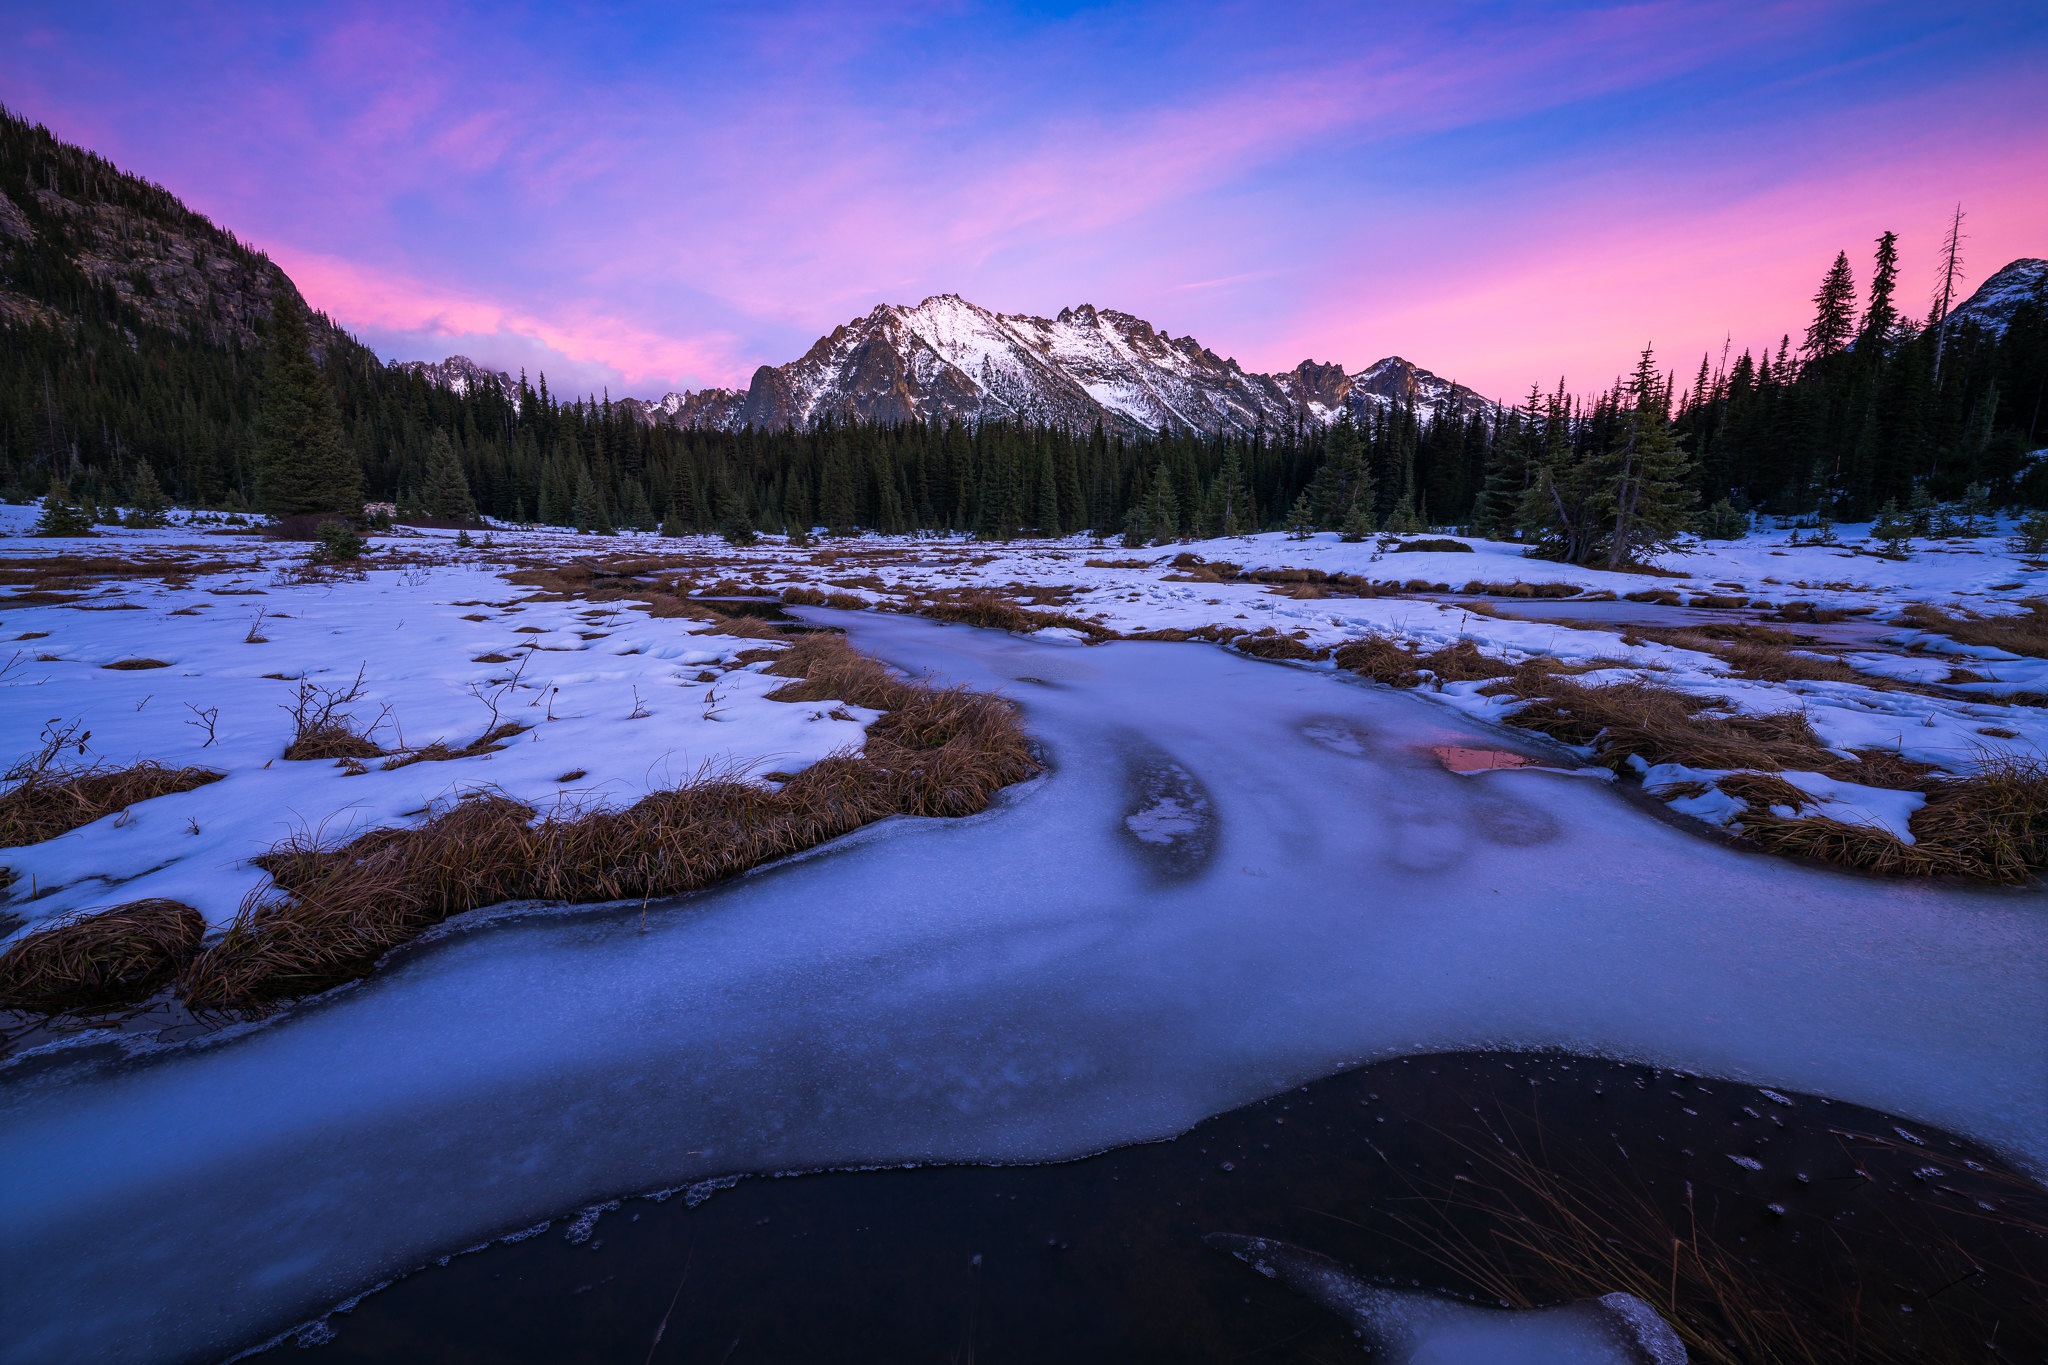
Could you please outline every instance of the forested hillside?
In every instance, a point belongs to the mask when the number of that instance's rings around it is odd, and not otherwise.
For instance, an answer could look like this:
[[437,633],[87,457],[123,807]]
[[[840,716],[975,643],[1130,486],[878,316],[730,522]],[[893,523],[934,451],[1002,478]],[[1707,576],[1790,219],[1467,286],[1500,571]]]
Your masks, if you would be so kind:
[[[1993,500],[2048,504],[2048,471],[2026,457],[2048,441],[2048,274],[1988,321],[1964,308],[1912,322],[1896,289],[1896,240],[1887,233],[1860,294],[1846,254],[1826,274],[1807,334],[1766,354],[1702,359],[1689,381],[1679,381],[1646,352],[1631,378],[1592,398],[1536,390],[1509,412],[1434,412],[1398,403],[1329,425],[1211,435],[1169,428],[1152,435],[1004,421],[876,424],[828,421],[803,430],[685,428],[649,418],[647,405],[551,395],[545,380],[448,389],[418,366],[388,365],[317,313],[307,329],[367,496],[450,517],[474,509],[505,520],[689,530],[957,530],[987,536],[1127,529],[1143,540],[1275,527],[1365,530],[1468,524],[1574,559],[1637,557],[1690,526],[1736,531],[1749,511],[1859,518],[1892,501],[1954,497],[1979,484]],[[180,503],[253,506],[253,456],[274,303],[298,292],[275,265],[159,188],[8,114],[0,133],[0,491],[19,499],[62,481],[75,498],[104,505],[130,501],[144,469]],[[469,487],[466,499],[447,475],[450,456]]]

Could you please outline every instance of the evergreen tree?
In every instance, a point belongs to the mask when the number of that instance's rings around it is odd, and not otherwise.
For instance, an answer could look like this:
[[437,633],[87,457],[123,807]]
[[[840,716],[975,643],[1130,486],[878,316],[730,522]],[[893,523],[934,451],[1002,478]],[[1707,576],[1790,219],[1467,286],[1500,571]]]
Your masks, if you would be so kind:
[[1241,461],[1235,443],[1226,446],[1220,467],[1211,485],[1207,501],[1209,510],[1205,528],[1212,536],[1235,537],[1255,528],[1255,516]]
[[1874,265],[1864,317],[1858,336],[1858,350],[1868,356],[1879,357],[1889,348],[1893,334],[1900,321],[1895,301],[1898,268],[1897,233],[1886,230],[1877,240]]
[[1817,314],[1807,330],[1802,352],[1809,366],[1823,362],[1842,351],[1853,333],[1854,285],[1853,275],[1846,253],[1840,251],[1813,299]]
[[436,431],[431,438],[423,482],[417,494],[421,508],[430,518],[467,523],[477,521],[477,509],[460,461],[445,431]]
[[49,537],[70,537],[91,535],[94,520],[93,509],[74,501],[65,483],[54,480],[49,485],[35,528],[35,535]]
[[1322,461],[1306,491],[1311,516],[1318,529],[1337,530],[1358,519],[1362,507],[1364,519],[1371,520],[1375,495],[1374,481],[1365,459],[1365,447],[1348,406],[1324,433]]
[[1315,534],[1316,525],[1312,504],[1305,489],[1295,500],[1291,506],[1285,525],[1289,538],[1295,540],[1308,540]]
[[1483,536],[1497,537],[1515,529],[1520,506],[1529,487],[1532,470],[1541,463],[1543,397],[1534,382],[1521,408],[1508,412],[1504,430],[1494,439],[1471,520],[1474,531]]
[[1040,472],[1037,484],[1037,529],[1042,536],[1057,537],[1062,534],[1057,483],[1053,460],[1048,457],[1040,460],[1039,465]]
[[1166,544],[1178,539],[1180,532],[1179,501],[1174,488],[1172,476],[1165,462],[1156,464],[1151,490],[1145,502],[1145,530],[1150,544]]
[[167,500],[151,466],[145,461],[138,461],[138,469],[129,494],[129,510],[124,520],[125,525],[134,528],[160,528],[167,524]]
[[360,473],[353,453],[342,438],[339,410],[329,382],[312,356],[304,314],[288,286],[278,290],[264,372],[262,406],[255,425],[255,490],[259,507],[276,515],[356,511],[360,504]]
[[1646,346],[1626,391],[1631,405],[1619,423],[1611,456],[1613,523],[1608,539],[1608,566],[1615,569],[1671,547],[1687,525],[1694,496],[1686,481],[1689,461],[1673,435],[1670,413],[1670,388],[1654,367],[1652,350]]
[[585,466],[578,471],[572,511],[574,529],[579,533],[612,534],[613,529],[605,503],[597,488],[589,468]]

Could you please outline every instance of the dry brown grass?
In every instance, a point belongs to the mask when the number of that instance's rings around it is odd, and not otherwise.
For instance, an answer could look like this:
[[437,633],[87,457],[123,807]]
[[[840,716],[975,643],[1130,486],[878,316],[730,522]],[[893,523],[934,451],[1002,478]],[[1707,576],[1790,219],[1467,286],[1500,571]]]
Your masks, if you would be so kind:
[[1313,661],[1327,659],[1332,651],[1326,647],[1315,647],[1267,627],[1252,633],[1237,635],[1228,642],[1228,647],[1251,657],[1268,660],[1291,661]]
[[1811,601],[1796,600],[1783,603],[1766,618],[1792,624],[1828,624],[1848,619],[1853,613],[1842,609],[1821,608]]
[[[1398,1237],[1487,1298],[1525,1310],[1622,1291],[1654,1307],[1679,1337],[1690,1360],[1705,1365],[1815,1365],[1819,1362],[1957,1361],[2010,1358],[1979,1340],[1901,1341],[1893,1309],[1868,1283],[1849,1293],[1836,1284],[1796,1284],[1761,1267],[1744,1237],[1718,1229],[1721,1211],[1714,1203],[1695,1207],[1689,1181],[1684,1211],[1672,1213],[1626,1161],[1582,1154],[1560,1140],[1494,1132],[1470,1137],[1445,1133],[1442,1139],[1470,1170],[1438,1185],[1412,1181]],[[1966,1273],[1952,1288],[1985,1273],[1960,1247],[1928,1248],[1928,1273],[1946,1278],[1960,1265]],[[2002,1242],[1998,1272],[2038,1284],[2024,1250]],[[2039,1307],[2025,1305],[2012,1326],[2040,1330]],[[1813,1254],[1837,1257],[1847,1248],[1822,1242]]]
[[1557,582],[1529,583],[1518,580],[1506,583],[1476,581],[1465,583],[1461,591],[1467,594],[1507,597],[1525,599],[1560,599],[1577,597],[1582,590],[1575,584]]
[[1958,616],[1921,603],[1910,604],[1903,609],[1904,618],[1919,628],[1948,636],[1962,644],[1994,647],[2030,657],[2048,657],[2048,602],[2035,598],[2021,603],[2027,609],[2023,614],[1984,616],[1973,613]]
[[115,671],[137,671],[157,669],[171,666],[168,662],[151,658],[130,658],[103,665],[103,669]]
[[247,1010],[363,975],[383,953],[455,913],[513,898],[585,902],[666,896],[700,888],[766,861],[805,849],[888,815],[960,816],[984,809],[996,791],[1037,771],[1013,707],[999,697],[906,682],[856,653],[840,637],[816,633],[797,639],[768,671],[793,680],[771,696],[791,702],[837,700],[888,712],[870,727],[862,751],[828,757],[775,786],[714,772],[620,810],[561,810],[541,817],[533,808],[496,794],[463,800],[413,829],[375,831],[333,848],[310,838],[288,840],[258,861],[273,875],[276,891],[252,897],[222,940],[191,964],[180,984],[194,1009]]
[[126,767],[51,774],[31,783],[21,783],[0,797],[0,847],[13,847],[41,842],[86,825],[142,801],[191,790],[221,779],[222,773],[198,767],[171,767],[152,760]]
[[1019,605],[1003,595],[988,589],[961,589],[907,598],[900,609],[934,619],[1022,633],[1029,633],[1048,628],[1065,628],[1079,632],[1093,642],[1116,638],[1116,633],[1094,622],[1065,613],[1034,610]]
[[1371,635],[1343,644],[1335,653],[1336,666],[1374,681],[1401,688],[1414,688],[1430,677],[1442,682],[1511,677],[1518,672],[1517,666],[1483,654],[1472,641],[1464,640],[1425,654],[1388,636]]
[[869,605],[867,600],[855,594],[839,592],[827,592],[807,587],[797,586],[783,589],[781,600],[788,605],[803,605],[845,610],[865,610]]
[[39,749],[17,761],[0,779],[14,784],[0,797],[0,847],[25,846],[53,838],[148,799],[191,790],[222,778],[221,772],[197,767],[174,768],[151,760],[118,769],[95,764],[66,766],[62,760],[68,749],[84,754],[86,736],[76,724],[45,729]]
[[1837,658],[1802,651],[1804,643],[1797,635],[1763,626],[1731,623],[1708,623],[1684,628],[1630,626],[1630,638],[1651,640],[1670,646],[1707,654],[1722,660],[1741,678],[1779,682],[1799,680],[1849,682],[1885,689],[1890,681],[1862,674]]
[[515,722],[505,722],[494,726],[483,735],[458,749],[437,740],[419,748],[405,751],[395,755],[379,766],[384,770],[398,769],[422,762],[448,761],[479,756],[500,751],[506,747],[506,742],[532,728],[527,725]]
[[205,931],[205,920],[195,909],[174,901],[151,898],[84,915],[22,937],[0,957],[0,1008],[43,1013],[95,1010],[140,1001],[165,984],[195,955]]
[[1801,713],[1725,714],[1726,699],[1694,694],[1638,678],[1594,687],[1548,673],[1519,675],[1510,686],[1528,702],[1509,717],[1509,723],[1543,733],[1569,744],[1593,748],[1601,762],[1622,772],[1632,757],[1652,765],[1671,762],[1702,768],[1774,771],[1785,769],[1836,771],[1843,761],[1824,746]]

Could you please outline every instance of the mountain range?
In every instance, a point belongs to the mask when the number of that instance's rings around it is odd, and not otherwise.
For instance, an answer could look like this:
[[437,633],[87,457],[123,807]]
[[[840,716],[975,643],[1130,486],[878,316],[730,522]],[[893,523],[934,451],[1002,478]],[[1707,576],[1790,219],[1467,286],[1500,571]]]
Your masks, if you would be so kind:
[[[1476,392],[1393,355],[1358,371],[1310,360],[1277,374],[1251,372],[1186,336],[1175,338],[1135,315],[1081,304],[1050,317],[997,313],[947,293],[912,306],[883,305],[834,329],[793,362],[757,368],[748,386],[669,393],[657,401],[620,400],[647,422],[720,429],[806,427],[825,419],[866,421],[1019,420],[1086,430],[1097,424],[1126,435],[1177,428],[1212,434],[1286,431],[1298,424],[1326,424],[1347,407],[1355,417],[1409,403],[1429,422],[1442,413],[1461,421],[1497,408]],[[405,362],[399,367],[459,393],[485,385],[514,396],[517,382],[462,355],[435,362]]]

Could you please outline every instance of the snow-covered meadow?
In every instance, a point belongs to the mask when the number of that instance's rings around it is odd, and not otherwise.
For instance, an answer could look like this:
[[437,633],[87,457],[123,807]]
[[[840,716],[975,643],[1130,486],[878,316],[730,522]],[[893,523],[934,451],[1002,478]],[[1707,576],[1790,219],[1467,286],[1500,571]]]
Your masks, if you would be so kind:
[[[341,836],[415,821],[464,792],[493,788],[540,808],[626,803],[704,771],[791,771],[859,741],[872,711],[763,700],[779,684],[735,657],[764,643],[649,614],[631,602],[556,601],[504,578],[515,565],[625,556],[690,563],[694,582],[773,595],[808,587],[882,606],[972,588],[1128,633],[1219,626],[1277,632],[1316,648],[1379,633],[1427,650],[1466,640],[1509,662],[1540,656],[1605,667],[1582,682],[1642,676],[1755,713],[1796,710],[1838,751],[1877,747],[1961,773],[1991,754],[2040,755],[2048,745],[2048,708],[2010,703],[2048,693],[2048,660],[1952,641],[1900,617],[1908,602],[1996,616],[2048,591],[2048,563],[2013,552],[2002,535],[1916,543],[1903,561],[1856,551],[1861,527],[1841,527],[1842,545],[1801,545],[1781,531],[1664,557],[1661,577],[1530,560],[1517,545],[1468,539],[1472,551],[1388,553],[1380,544],[1271,534],[1137,550],[1077,539],[989,544],[953,539],[859,537],[796,547],[770,537],[755,545],[494,528],[491,544],[460,548],[449,531],[377,535],[362,574],[303,574],[304,547],[199,524],[149,531],[108,528],[85,540],[33,538],[34,507],[0,507],[0,558],[18,566],[79,554],[158,564],[156,575],[99,577],[79,600],[17,606],[0,594],[0,727],[12,760],[36,750],[40,737],[71,729],[86,746],[61,761],[119,766],[145,760],[221,771],[224,780],[141,804],[39,845],[5,852],[19,932],[77,910],[153,896],[189,902],[218,927],[269,878],[248,860],[290,835]],[[1824,625],[1792,626],[1866,677],[1924,685],[1910,691],[1839,680],[1769,681],[1740,677],[1714,655],[1636,637],[1634,626],[1768,619],[1799,602],[1846,616]],[[300,686],[345,691],[361,676],[361,696],[346,712],[398,756],[437,742],[456,751],[506,722],[528,727],[487,754],[396,766],[284,760]],[[1409,596],[1301,597],[1256,581],[1205,582],[1173,562],[1186,554],[1256,570],[1304,569],[1419,587]],[[1828,815],[1902,833],[1917,797],[1797,773]],[[1515,700],[1454,681],[1424,692],[1478,720],[1498,720]],[[1559,585],[1614,602],[1470,595],[1478,585]],[[1679,810],[1724,823],[1740,809],[1715,792],[1675,802]],[[1644,774],[1650,788],[1712,775],[1669,765]],[[1690,610],[1625,599],[1649,591],[1708,606]]]
[[[530,600],[541,593],[507,584],[490,552],[456,550],[451,536],[384,541],[386,567],[301,579],[305,547],[168,531],[112,531],[90,540],[0,540],[0,558],[113,554],[234,563],[177,585],[150,578],[108,580],[79,602],[11,608],[1,601],[0,719],[12,762],[52,729],[74,728],[86,747],[59,755],[63,763],[120,766],[146,760],[220,771],[222,781],[144,802],[81,829],[0,857],[16,878],[4,908],[34,924],[79,909],[158,896],[188,903],[219,927],[268,876],[248,860],[291,835],[312,831],[324,840],[413,821],[467,791],[498,789],[540,809],[622,803],[704,772],[794,770],[860,741],[871,710],[763,700],[784,683],[734,659],[763,640],[705,633],[702,621],[654,618],[619,604]],[[362,698],[345,709],[394,758],[437,742],[458,751],[503,723],[529,727],[489,754],[400,765],[284,760],[299,683],[346,692],[361,674]],[[17,524],[27,509],[2,509]]]

